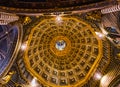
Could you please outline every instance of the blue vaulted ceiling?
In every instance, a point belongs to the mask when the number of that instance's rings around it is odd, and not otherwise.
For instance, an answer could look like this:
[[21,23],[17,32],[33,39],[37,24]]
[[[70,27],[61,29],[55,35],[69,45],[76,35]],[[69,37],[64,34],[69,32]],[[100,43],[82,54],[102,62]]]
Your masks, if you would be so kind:
[[8,26],[0,26],[0,68],[1,66],[0,71],[0,75],[3,73],[11,61],[12,59],[12,55],[14,51],[17,41],[18,37],[18,31],[17,26],[11,26],[13,27],[6,25]]

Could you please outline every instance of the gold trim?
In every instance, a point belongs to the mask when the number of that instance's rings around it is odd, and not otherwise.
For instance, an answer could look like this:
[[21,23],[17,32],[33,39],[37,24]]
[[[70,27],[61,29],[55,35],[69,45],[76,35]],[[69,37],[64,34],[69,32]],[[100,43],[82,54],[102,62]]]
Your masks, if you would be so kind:
[[109,7],[109,6],[116,5],[117,2],[110,0],[104,0],[106,1],[99,2],[97,3],[98,7],[97,8],[95,3],[88,4],[90,5],[75,6],[68,7],[64,8],[57,8],[51,9],[53,8],[47,9],[30,9],[26,8],[28,9],[23,8],[25,9],[13,7],[1,6],[0,5],[0,10],[3,11],[7,12],[5,11],[9,12],[13,13],[13,12],[22,15],[20,14],[25,15],[37,15],[35,14],[40,15],[44,15],[44,13],[49,13],[49,15],[52,15],[50,13],[53,13],[53,15],[55,11],[55,13],[58,12],[62,12],[60,13],[67,11],[68,11],[68,13],[74,14],[89,11],[97,10]]

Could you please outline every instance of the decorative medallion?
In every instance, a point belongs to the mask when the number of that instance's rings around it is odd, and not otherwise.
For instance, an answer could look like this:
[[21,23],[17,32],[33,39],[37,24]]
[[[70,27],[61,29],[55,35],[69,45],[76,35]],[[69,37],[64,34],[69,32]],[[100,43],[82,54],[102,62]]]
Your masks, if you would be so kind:
[[91,26],[81,19],[75,18],[76,17],[72,17],[66,18],[68,17],[64,17],[62,18],[62,22],[61,24],[57,23],[56,22],[55,18],[47,19],[43,19],[35,28],[31,30],[31,32],[29,36],[28,47],[25,53],[24,61],[28,71],[42,83],[48,86],[57,87],[65,86],[66,87],[75,87],[79,85],[83,85],[92,75],[91,75],[96,69],[101,59],[103,54],[102,49],[102,43],[101,39],[98,39],[95,33],[93,28]]

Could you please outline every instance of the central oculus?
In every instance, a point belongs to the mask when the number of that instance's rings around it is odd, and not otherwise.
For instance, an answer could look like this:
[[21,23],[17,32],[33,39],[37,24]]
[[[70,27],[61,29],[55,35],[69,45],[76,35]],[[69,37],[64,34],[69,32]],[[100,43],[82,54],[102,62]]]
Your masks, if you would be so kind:
[[57,41],[55,45],[56,49],[60,51],[64,50],[66,46],[66,42],[64,40],[60,40],[58,41]]
[[67,54],[71,49],[71,43],[69,39],[67,37],[63,36],[57,36],[53,38],[50,43],[50,49],[55,55],[59,56],[63,56]]

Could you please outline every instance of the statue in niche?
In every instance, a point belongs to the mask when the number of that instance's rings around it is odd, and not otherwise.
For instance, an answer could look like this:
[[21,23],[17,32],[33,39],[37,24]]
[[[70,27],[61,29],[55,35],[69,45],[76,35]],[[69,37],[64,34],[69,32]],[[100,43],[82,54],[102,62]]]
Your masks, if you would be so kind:
[[7,84],[15,73],[15,71],[12,71],[7,74],[7,75],[0,79],[0,84],[4,85]]

